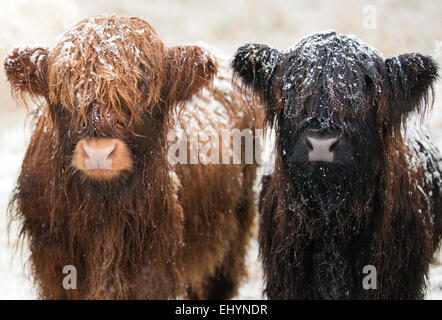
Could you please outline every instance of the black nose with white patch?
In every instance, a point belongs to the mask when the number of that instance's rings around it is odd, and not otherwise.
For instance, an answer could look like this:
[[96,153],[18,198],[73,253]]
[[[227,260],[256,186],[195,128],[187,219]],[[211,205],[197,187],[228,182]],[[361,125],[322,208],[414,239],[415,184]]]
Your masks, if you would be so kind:
[[330,162],[334,162],[334,150],[339,142],[339,137],[336,135],[305,135],[305,142],[308,152],[308,158],[311,162],[315,161]]

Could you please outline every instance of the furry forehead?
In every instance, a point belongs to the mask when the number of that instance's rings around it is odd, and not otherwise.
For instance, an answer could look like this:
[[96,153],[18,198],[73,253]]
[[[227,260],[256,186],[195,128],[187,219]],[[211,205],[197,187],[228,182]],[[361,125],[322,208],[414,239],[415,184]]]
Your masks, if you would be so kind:
[[[19,94],[23,99],[27,96],[44,98],[53,111],[58,110],[58,106],[69,110],[86,120],[89,111],[98,106],[103,115],[110,113],[117,114],[125,118],[127,114],[134,120],[141,120],[142,111],[152,112],[155,107],[164,114],[176,106],[190,99],[212,83],[218,67],[216,56],[204,48],[196,45],[185,45],[166,47],[149,24],[140,18],[133,17],[129,18],[113,16],[107,17],[100,16],[83,20],[63,35],[53,49],[38,47],[15,47],[7,56],[4,63],[6,74],[14,94]],[[57,112],[50,112],[56,116]]]
[[286,51],[281,51],[262,44],[249,43],[238,48],[232,61],[233,70],[243,81],[245,86],[250,87],[254,92],[266,105],[266,119],[271,125],[277,115],[282,113],[289,117],[297,117],[302,114],[313,117],[325,111],[329,117],[337,118],[342,123],[364,118],[370,110],[376,111],[379,123],[385,121],[394,125],[400,124],[409,112],[425,110],[429,105],[428,98],[433,92],[433,83],[438,77],[438,64],[429,56],[418,53],[406,53],[384,59],[378,51],[352,36],[343,35],[334,31],[325,31],[308,36]]
[[283,98],[286,105],[283,112],[287,115],[296,115],[303,109],[309,113],[316,114],[316,107],[326,107],[333,112],[349,115],[354,115],[367,110],[367,93],[374,98],[381,93],[386,78],[385,73],[386,69],[384,59],[380,53],[354,37],[342,35],[333,31],[320,33],[306,37],[297,44],[287,50],[281,63],[283,67],[280,78]]
[[80,106],[86,106],[97,100],[109,104],[117,104],[113,107],[119,107],[123,104],[131,109],[135,109],[140,101],[136,101],[145,86],[149,88],[149,97],[154,100],[159,94],[159,84],[162,82],[164,47],[153,28],[145,21],[139,18],[111,17],[98,17],[83,20],[63,35],[58,43],[50,53],[48,62],[49,88],[49,97],[52,103],[61,103],[64,107],[73,108]]

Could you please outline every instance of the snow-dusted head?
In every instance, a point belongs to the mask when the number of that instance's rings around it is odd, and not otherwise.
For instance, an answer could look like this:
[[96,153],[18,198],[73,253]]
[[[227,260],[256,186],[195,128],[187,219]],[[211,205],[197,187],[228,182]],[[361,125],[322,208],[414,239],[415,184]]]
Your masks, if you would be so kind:
[[391,128],[398,128],[407,114],[420,108],[426,106],[427,95],[432,89],[432,83],[437,77],[437,65],[430,57],[419,54],[405,54],[385,59],[379,52],[352,36],[347,36],[331,31],[308,36],[284,52],[260,44],[247,44],[239,48],[232,63],[236,74],[242,78],[246,85],[251,87],[266,105],[268,123],[277,126],[279,147],[282,157],[291,168],[301,165],[309,167],[326,164],[332,166],[340,166],[344,169],[356,169],[358,164],[366,161],[381,150],[379,133]]
[[336,190],[335,194],[344,194],[342,186],[377,174],[386,161],[391,165],[401,166],[405,156],[400,129],[407,115],[414,111],[422,111],[427,105],[427,98],[432,91],[432,85],[437,77],[437,66],[431,57],[415,53],[385,58],[377,51],[354,37],[328,31],[308,36],[284,52],[259,44],[246,44],[238,49],[232,63],[235,73],[250,87],[266,106],[266,118],[269,125],[276,127],[278,156],[285,171],[292,180],[305,186],[301,189],[319,199],[318,193],[326,194],[330,190]]
[[[212,81],[217,68],[215,58],[198,46],[184,46],[167,48],[158,37],[154,29],[145,21],[139,18],[109,17],[100,16],[83,20],[62,36],[54,48],[15,48],[5,59],[5,70],[13,91],[20,96],[42,97],[47,104],[44,110],[51,118],[60,137],[69,141],[72,146],[73,160],[72,165],[90,178],[105,179],[117,177],[120,173],[133,171],[135,164],[134,159],[146,159],[145,153],[153,151],[140,144],[159,143],[171,109],[178,104],[189,99]],[[142,137],[149,137],[150,141],[142,141]]]

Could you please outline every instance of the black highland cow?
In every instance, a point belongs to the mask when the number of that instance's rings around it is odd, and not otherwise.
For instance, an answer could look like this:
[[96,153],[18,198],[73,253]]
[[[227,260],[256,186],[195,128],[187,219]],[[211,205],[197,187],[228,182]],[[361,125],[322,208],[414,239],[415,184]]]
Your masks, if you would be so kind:
[[[272,299],[421,299],[425,292],[425,278],[442,235],[441,198],[440,194],[442,163],[439,153],[418,119],[432,103],[434,82],[437,78],[437,65],[431,57],[420,54],[405,54],[385,59],[379,52],[353,37],[331,31],[308,36],[284,53],[260,44],[247,44],[239,48],[232,62],[235,72],[266,106],[266,122],[276,130],[276,158],[273,175],[264,177],[260,200],[260,252],[265,274],[267,296]],[[377,281],[368,288],[364,284],[364,266],[375,266]]]

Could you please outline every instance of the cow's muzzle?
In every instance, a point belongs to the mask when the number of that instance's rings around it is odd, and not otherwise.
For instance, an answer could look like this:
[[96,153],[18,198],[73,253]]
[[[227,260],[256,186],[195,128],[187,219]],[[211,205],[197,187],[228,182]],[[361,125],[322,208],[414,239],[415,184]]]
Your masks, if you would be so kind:
[[122,171],[130,171],[133,165],[130,153],[125,143],[118,139],[100,138],[87,140],[83,139],[78,142],[75,148],[72,164],[74,168],[80,170],[89,177],[95,179],[111,179],[117,177]]

